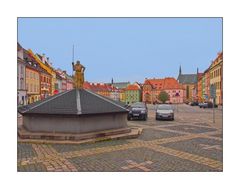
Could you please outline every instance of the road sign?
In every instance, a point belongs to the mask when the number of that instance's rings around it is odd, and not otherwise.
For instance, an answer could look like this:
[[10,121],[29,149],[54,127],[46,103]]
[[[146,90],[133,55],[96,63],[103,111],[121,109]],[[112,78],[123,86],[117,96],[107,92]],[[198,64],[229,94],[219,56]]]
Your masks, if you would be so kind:
[[216,86],[215,85],[211,85],[210,88],[210,94],[211,98],[215,98],[216,96]]

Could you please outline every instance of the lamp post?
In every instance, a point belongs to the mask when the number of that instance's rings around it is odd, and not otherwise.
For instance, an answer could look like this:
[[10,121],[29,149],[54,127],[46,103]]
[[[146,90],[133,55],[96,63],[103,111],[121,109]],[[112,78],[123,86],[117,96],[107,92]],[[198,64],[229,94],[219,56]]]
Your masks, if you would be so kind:
[[177,113],[178,111],[178,104],[179,100],[178,100],[180,96],[181,95],[177,92],[176,91],[175,97],[177,97]]

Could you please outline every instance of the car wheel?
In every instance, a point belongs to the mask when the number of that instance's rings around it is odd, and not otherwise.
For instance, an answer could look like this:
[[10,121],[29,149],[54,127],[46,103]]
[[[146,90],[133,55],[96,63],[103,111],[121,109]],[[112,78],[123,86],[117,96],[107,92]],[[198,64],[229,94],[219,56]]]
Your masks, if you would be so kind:
[[143,120],[146,121],[147,120],[147,116],[144,116]]
[[132,119],[129,117],[126,119],[129,121]]

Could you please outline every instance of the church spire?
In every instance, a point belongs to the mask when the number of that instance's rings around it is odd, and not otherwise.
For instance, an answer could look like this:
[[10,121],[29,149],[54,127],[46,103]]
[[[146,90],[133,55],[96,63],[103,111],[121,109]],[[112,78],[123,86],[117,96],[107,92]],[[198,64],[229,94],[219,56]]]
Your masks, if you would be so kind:
[[181,66],[180,64],[179,71],[179,75],[183,74],[182,73]]

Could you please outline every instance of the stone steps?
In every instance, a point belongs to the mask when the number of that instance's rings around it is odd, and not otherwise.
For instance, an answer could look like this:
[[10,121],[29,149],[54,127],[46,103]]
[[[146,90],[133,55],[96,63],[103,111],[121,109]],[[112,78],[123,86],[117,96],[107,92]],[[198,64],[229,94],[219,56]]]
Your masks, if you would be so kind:
[[135,138],[139,136],[141,134],[142,130],[141,128],[133,127],[127,127],[129,128],[114,129],[96,132],[86,133],[81,134],[67,133],[42,133],[38,132],[38,133],[34,132],[30,132],[22,128],[18,130],[18,142],[26,142],[45,143],[56,143],[67,144],[65,143],[73,144],[77,143],[75,144],[94,142],[108,140],[126,138]]

